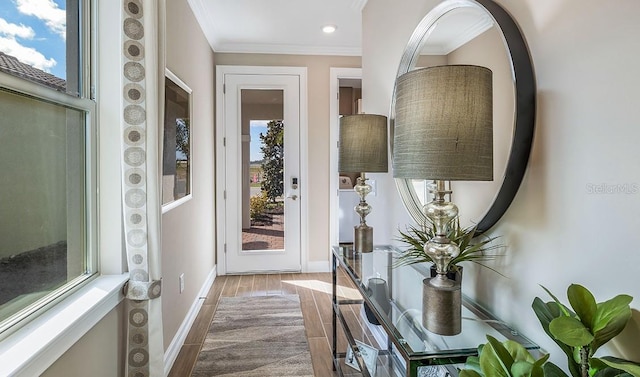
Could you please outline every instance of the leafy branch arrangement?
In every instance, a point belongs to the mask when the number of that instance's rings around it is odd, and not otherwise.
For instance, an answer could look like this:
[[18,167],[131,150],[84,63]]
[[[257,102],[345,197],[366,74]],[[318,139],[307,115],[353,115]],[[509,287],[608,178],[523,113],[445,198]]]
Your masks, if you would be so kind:
[[[491,252],[502,247],[501,245],[490,245],[497,237],[482,236],[485,238],[478,240],[473,240],[478,236],[477,231],[477,226],[472,226],[464,228],[460,226],[459,218],[454,218],[449,228],[447,236],[452,242],[460,247],[460,254],[451,261],[449,265],[449,271],[457,271],[459,263],[466,261],[477,263],[498,273],[496,270],[481,263],[493,259],[500,254],[497,254]],[[433,263],[431,257],[423,251],[425,243],[434,237],[436,232],[435,225],[427,218],[428,224],[420,228],[410,225],[405,232],[399,230],[400,236],[397,240],[406,244],[409,247],[397,257],[395,265],[397,267],[419,263]]]
[[634,363],[630,361],[608,356],[596,358],[594,354],[600,347],[619,334],[624,328],[631,317],[631,309],[629,305],[632,300],[632,296],[624,295],[618,295],[611,299],[603,302],[597,303],[591,292],[581,285],[573,284],[567,288],[567,296],[572,310],[560,302],[550,291],[543,287],[548,294],[554,299],[550,302],[544,302],[539,298],[535,297],[532,307],[546,333],[554,340],[567,356],[568,362],[568,369],[573,377],[640,376],[640,364]]

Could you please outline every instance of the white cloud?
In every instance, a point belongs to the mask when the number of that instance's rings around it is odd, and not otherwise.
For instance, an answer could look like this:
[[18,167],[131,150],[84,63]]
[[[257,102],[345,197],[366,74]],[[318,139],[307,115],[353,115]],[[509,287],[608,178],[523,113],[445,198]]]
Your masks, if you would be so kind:
[[55,33],[60,35],[64,39],[66,39],[66,11],[57,7],[59,6],[51,0],[16,0],[18,11],[26,15],[34,16],[44,21],[48,28]]
[[4,35],[10,37],[17,37],[27,39],[31,39],[35,36],[35,32],[31,27],[20,24],[20,25],[8,22],[4,19],[0,17],[0,35]]
[[23,46],[11,37],[0,37],[0,51],[15,57],[23,63],[27,64],[44,71],[49,72],[51,68],[57,64],[56,60],[52,58],[48,59],[41,53],[33,48]]

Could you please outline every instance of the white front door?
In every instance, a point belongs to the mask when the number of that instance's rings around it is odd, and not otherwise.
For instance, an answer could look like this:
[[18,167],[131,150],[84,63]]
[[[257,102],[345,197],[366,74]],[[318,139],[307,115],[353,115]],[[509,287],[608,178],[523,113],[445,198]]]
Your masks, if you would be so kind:
[[248,74],[228,73],[223,75],[224,87],[223,101],[224,139],[224,223],[223,235],[225,244],[224,260],[226,273],[244,273],[282,271],[301,271],[301,206],[300,151],[300,76],[291,74]]

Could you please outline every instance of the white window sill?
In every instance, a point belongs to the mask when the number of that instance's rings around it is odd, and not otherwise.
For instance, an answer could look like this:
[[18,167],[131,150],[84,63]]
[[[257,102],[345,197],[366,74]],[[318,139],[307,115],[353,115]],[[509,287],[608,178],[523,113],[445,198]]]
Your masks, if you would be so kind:
[[16,332],[0,342],[0,376],[31,376],[40,375],[119,303],[123,298],[122,287],[128,278],[128,274],[121,275],[104,275],[97,278]]
[[162,208],[162,214],[164,214],[177,207],[178,207],[192,199],[192,195],[191,193],[177,200],[168,203],[163,205]]

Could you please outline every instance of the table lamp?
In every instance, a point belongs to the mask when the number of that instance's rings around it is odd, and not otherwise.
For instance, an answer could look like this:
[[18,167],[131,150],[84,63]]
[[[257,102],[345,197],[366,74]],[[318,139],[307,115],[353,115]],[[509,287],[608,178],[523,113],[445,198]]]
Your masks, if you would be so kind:
[[450,261],[460,254],[459,247],[447,238],[449,227],[458,214],[458,206],[445,200],[445,196],[452,193],[445,188],[445,181],[489,181],[493,179],[493,124],[492,73],[488,68],[468,65],[449,65],[418,69],[401,75],[396,82],[395,122],[393,152],[393,177],[401,178],[435,180],[432,190],[433,200],[423,207],[424,215],[434,223],[435,236],[424,245],[424,251],[434,262],[437,274],[434,278],[425,279],[423,294],[423,324],[428,331],[443,335],[455,335],[461,331],[461,282],[448,279],[447,274]]
[[354,227],[354,251],[360,253],[373,251],[373,228],[367,225],[365,218],[371,211],[371,207],[365,200],[366,195],[370,193],[372,188],[367,182],[365,173],[388,172],[387,141],[387,117],[380,115],[368,114],[347,115],[340,118],[339,143],[339,154],[338,169],[340,173],[361,173],[353,190],[361,197],[358,205],[354,208],[360,217],[360,224]]

